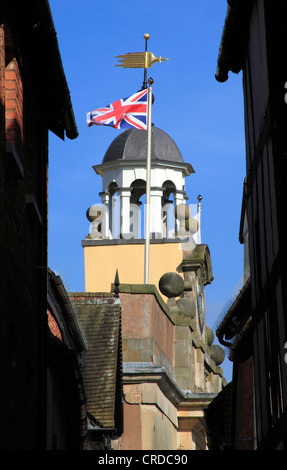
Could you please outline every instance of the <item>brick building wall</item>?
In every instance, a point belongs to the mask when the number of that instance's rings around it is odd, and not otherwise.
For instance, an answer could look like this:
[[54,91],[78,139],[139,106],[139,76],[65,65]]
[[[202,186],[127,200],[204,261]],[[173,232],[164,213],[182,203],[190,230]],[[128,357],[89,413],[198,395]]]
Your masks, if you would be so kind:
[[152,362],[155,364],[165,364],[170,373],[174,374],[170,366],[174,366],[174,326],[151,295],[149,294],[129,294],[121,293],[120,297],[124,314],[122,329],[123,339],[123,358],[125,362],[136,362],[140,361],[147,362]]
[[[0,29],[0,108],[0,147],[1,155],[3,154],[5,141],[5,62],[4,31],[3,26]],[[1,182],[3,181],[3,170],[0,176],[2,176]],[[1,183],[0,189],[1,190],[2,185]]]
[[9,64],[5,68],[5,101],[6,135],[6,143],[11,143],[16,146],[18,152],[21,154],[23,142],[23,84],[18,64],[16,58],[13,58]]
[[254,409],[253,402],[254,388],[253,365],[253,358],[252,356],[243,363],[238,363],[237,374],[237,379],[234,385],[236,388],[235,421],[235,429],[234,444],[236,450],[254,450],[255,441],[254,440]]
[[44,449],[46,444],[46,415],[47,411],[46,386],[47,365],[46,361],[47,311],[47,223],[48,135],[49,129],[62,139],[66,135],[71,139],[78,136],[67,85],[62,67],[56,35],[51,35],[54,29],[48,0],[32,0],[26,3],[15,0],[2,0],[0,12],[0,225],[0,343],[1,347],[0,362],[0,449]]
[[[42,269],[47,265],[46,254],[46,228],[47,224],[45,163],[47,159],[47,129],[40,129],[33,116],[27,113],[27,121],[23,119],[25,104],[23,98],[24,78],[19,66],[20,61],[17,55],[17,49],[8,26],[1,26],[0,77],[1,116],[0,127],[1,141],[0,167],[1,179],[0,208],[1,226],[0,247],[1,269],[1,323],[0,328],[1,358],[0,377],[1,381],[0,436],[1,448],[31,448],[41,446],[44,438],[41,432],[45,430],[44,382],[45,320],[42,309],[46,303],[46,271]],[[29,152],[29,143],[32,139],[34,143],[33,153]],[[32,99],[27,88],[26,102]],[[33,168],[33,175],[27,170]],[[31,185],[31,180],[37,183]],[[41,188],[40,192],[36,186]]]

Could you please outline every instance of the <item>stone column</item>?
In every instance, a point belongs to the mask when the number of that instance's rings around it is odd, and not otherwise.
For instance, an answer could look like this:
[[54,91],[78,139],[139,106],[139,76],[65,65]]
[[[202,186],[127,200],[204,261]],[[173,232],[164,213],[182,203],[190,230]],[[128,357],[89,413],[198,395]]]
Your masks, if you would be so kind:
[[[162,230],[163,238],[170,238],[169,233],[170,213],[172,201],[166,201],[164,205],[162,207]],[[175,235],[173,234],[171,238]],[[174,214],[173,217],[174,219]]]
[[114,226],[115,216],[115,201],[116,201],[115,197],[111,194],[110,193],[109,204],[109,234],[110,238],[114,239],[115,237],[115,230]]
[[131,211],[130,203],[131,193],[132,189],[129,187],[123,187],[118,190],[119,197],[120,201],[120,238],[125,238],[129,239],[131,238],[130,229],[130,209]]
[[109,200],[110,196],[108,191],[104,191],[99,194],[101,198],[103,207],[103,216],[101,222],[101,229],[102,237],[105,239],[109,238]]
[[151,187],[150,192],[150,228],[151,238],[163,239],[163,229],[162,216],[163,218],[162,209],[162,199],[164,188],[160,187]]

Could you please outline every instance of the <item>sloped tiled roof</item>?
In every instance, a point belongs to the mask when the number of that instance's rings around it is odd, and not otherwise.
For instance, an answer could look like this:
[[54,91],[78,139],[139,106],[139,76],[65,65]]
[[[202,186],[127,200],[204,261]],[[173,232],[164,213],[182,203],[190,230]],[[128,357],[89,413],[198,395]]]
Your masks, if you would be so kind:
[[71,300],[78,313],[80,321],[86,337],[88,345],[85,355],[85,362],[83,372],[84,383],[87,399],[87,405],[88,413],[92,415],[100,427],[105,428],[115,428],[115,414],[117,383],[117,372],[118,364],[121,363],[121,354],[120,315],[121,311],[120,304],[112,294],[82,293],[70,293]]

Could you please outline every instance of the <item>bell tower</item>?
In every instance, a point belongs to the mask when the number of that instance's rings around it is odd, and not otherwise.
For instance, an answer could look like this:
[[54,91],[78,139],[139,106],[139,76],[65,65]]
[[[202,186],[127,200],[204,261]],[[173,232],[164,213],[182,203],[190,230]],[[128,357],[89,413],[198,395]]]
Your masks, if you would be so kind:
[[[147,172],[146,163],[147,131],[129,128],[114,139],[105,153],[102,163],[93,167],[95,171],[102,179],[102,189],[98,196],[102,199],[87,210],[87,217],[90,223],[90,232],[82,243],[85,253],[86,290],[99,289],[99,285],[109,291],[117,269],[120,274],[121,283],[143,283],[144,266],[144,219]],[[183,243],[195,244],[200,229],[197,218],[190,217],[193,207],[194,217],[198,212],[197,204],[188,205],[184,179],[194,173],[192,165],[184,161],[178,147],[170,136],[158,127],[152,126],[151,139],[150,217],[150,282],[157,285],[161,275],[168,271],[174,271],[182,260]],[[102,268],[98,274],[93,267],[96,264]]]
[[[102,192],[100,193],[105,213],[102,223],[102,235],[104,239],[111,238],[137,239],[142,237],[139,231],[140,224],[136,221],[144,201],[140,200],[146,191],[146,150],[147,132],[135,129],[128,129],[113,141],[107,151],[101,164],[94,166],[96,173],[102,177]],[[174,141],[163,131],[156,127],[152,127],[152,163],[150,197],[151,213],[150,228],[151,238],[169,238],[166,212],[170,210],[170,196],[173,195],[173,202],[175,206],[184,202],[187,198],[185,191],[185,178],[195,171],[189,163],[184,163],[180,153]],[[116,193],[120,215],[119,233],[115,233],[115,197]]]

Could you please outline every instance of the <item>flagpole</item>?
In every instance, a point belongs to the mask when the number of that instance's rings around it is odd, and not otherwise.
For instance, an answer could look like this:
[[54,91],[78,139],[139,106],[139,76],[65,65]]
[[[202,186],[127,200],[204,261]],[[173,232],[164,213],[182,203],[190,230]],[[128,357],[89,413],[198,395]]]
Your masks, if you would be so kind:
[[147,154],[146,177],[146,200],[145,223],[145,245],[144,268],[144,284],[149,284],[149,265],[150,231],[150,191],[151,169],[151,125],[152,103],[152,89],[153,79],[149,77],[148,84],[149,82],[148,97],[148,105],[147,128]]
[[145,40],[145,59],[144,76],[143,89],[147,88],[147,44],[149,37],[151,36],[147,33],[143,36]]

